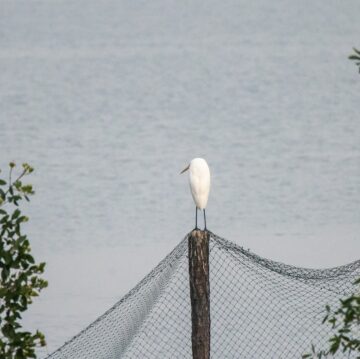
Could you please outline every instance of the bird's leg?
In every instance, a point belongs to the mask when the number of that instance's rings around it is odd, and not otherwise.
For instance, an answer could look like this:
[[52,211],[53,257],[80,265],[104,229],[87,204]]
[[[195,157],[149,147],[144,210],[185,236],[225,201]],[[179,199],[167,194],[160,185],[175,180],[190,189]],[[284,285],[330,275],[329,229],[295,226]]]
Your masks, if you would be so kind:
[[206,225],[206,219],[205,208],[203,209],[204,217],[204,226],[205,224],[204,230],[206,231],[207,230]]
[[196,208],[196,221],[195,230],[197,230],[198,229],[197,224],[197,205]]

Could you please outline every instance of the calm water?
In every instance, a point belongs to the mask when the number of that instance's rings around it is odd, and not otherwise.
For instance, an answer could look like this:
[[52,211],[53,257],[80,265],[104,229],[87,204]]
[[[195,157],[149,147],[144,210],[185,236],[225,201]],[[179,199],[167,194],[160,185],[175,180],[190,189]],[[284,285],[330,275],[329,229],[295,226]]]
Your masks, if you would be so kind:
[[47,335],[50,352],[93,320],[117,300],[156,264],[194,225],[194,208],[185,177],[178,175],[192,157],[202,156],[208,160],[212,173],[212,190],[208,208],[208,223],[211,230],[262,255],[291,264],[315,267],[334,266],[358,259],[360,251],[360,123],[359,119],[360,79],[354,64],[347,60],[352,46],[359,46],[359,1],[304,1],[296,3],[289,0],[179,2],[174,0],[136,1],[1,1],[0,6],[0,168],[10,160],[30,162],[36,169],[32,179],[37,193],[27,211],[31,218],[26,230],[30,233],[36,258],[47,261],[50,286],[25,317],[27,326],[41,328]]

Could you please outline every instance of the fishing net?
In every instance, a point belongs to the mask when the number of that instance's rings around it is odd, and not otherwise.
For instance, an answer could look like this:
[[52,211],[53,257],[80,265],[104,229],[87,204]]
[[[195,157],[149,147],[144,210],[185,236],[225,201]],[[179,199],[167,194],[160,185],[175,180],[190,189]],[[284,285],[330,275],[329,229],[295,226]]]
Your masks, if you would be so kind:
[[[360,276],[360,260],[347,265],[331,269],[319,270],[299,268],[272,261],[258,256],[210,232],[210,293],[211,315],[211,358],[242,358],[246,359],[277,358],[300,358],[303,353],[309,351],[312,342],[319,349],[328,348],[328,339],[332,333],[328,325],[322,324],[326,303],[334,308],[339,306],[339,299],[350,295],[354,290],[353,282]],[[48,357],[50,359],[64,359],[175,358],[191,358],[191,314],[189,292],[187,245],[188,236],[132,290],[102,316]],[[342,353],[337,358],[345,358]]]

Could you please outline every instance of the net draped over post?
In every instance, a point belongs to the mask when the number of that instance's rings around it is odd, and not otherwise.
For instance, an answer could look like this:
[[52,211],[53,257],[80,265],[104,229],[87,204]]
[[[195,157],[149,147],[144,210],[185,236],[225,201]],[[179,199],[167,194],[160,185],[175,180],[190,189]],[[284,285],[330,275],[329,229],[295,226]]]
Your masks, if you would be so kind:
[[[351,295],[355,289],[353,283],[360,275],[360,260],[344,266],[321,270],[305,269],[287,265],[260,257],[210,232],[210,292],[211,314],[211,358],[278,359],[301,358],[302,353],[309,352],[312,343],[319,349],[328,349],[328,340],[332,333],[330,327],[322,322],[327,304],[334,308],[339,306],[339,299]],[[164,259],[133,289],[109,310],[76,336],[48,357],[48,359],[86,359],[191,358],[191,309],[190,305],[187,242],[187,237]],[[344,358],[339,353],[338,358]]]

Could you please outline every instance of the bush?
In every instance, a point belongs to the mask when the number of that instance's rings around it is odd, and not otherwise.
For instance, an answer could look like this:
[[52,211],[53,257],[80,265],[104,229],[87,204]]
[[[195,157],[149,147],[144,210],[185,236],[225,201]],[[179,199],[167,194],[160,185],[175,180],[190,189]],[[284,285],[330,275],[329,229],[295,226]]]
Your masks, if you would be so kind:
[[[328,322],[336,333],[329,339],[330,349],[319,351],[313,346],[312,347],[311,353],[303,355],[302,358],[323,358],[332,356],[341,351],[343,354],[358,353],[357,358],[360,358],[360,288],[357,288],[356,293],[345,299],[340,300],[340,305],[338,309],[333,312],[329,306],[326,306],[326,311],[327,313],[322,323]],[[360,278],[353,284],[358,285],[360,284]]]
[[22,214],[19,207],[22,200],[30,201],[29,197],[34,194],[32,185],[22,183],[23,178],[33,172],[33,168],[27,164],[23,164],[22,168],[17,178],[13,182],[12,178],[15,167],[15,163],[10,163],[8,181],[0,177],[0,268],[1,272],[0,281],[0,358],[9,359],[36,358],[35,347],[46,345],[44,334],[39,331],[32,333],[22,330],[21,315],[32,302],[33,297],[38,296],[40,291],[47,286],[47,281],[39,277],[44,271],[45,263],[36,264],[31,252],[30,243],[26,235],[22,233],[22,224],[28,221],[28,217]]

